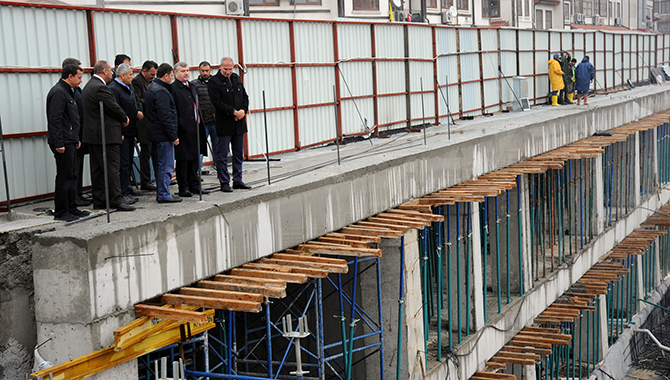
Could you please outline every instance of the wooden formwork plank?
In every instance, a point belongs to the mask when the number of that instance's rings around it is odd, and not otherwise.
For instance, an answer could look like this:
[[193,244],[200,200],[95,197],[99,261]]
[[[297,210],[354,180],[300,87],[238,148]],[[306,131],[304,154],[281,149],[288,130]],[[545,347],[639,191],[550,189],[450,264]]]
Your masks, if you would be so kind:
[[521,347],[533,347],[546,349],[550,349],[552,348],[552,344],[548,343],[538,342],[528,341],[524,339],[516,337],[512,338],[507,344],[509,345]]
[[507,345],[502,348],[502,350],[513,352],[528,353],[533,353],[543,355],[549,355],[553,354],[551,349],[546,349],[534,347],[523,347],[517,346]]
[[507,367],[507,365],[503,363],[495,362],[487,362],[486,365],[485,369],[489,369],[487,368],[494,369],[503,369]]
[[230,270],[230,275],[235,276],[253,277],[265,279],[280,280],[292,283],[302,284],[307,282],[308,278],[306,275],[290,273],[281,273],[262,270],[255,270],[238,268],[234,268]]
[[367,221],[375,223],[380,223],[388,225],[396,225],[404,227],[407,227],[415,229],[422,229],[427,226],[430,226],[431,222],[421,221],[413,221],[405,219],[396,219],[385,217],[371,217],[366,220]]
[[245,301],[259,303],[263,301],[263,295],[254,293],[239,292],[210,289],[203,288],[183,287],[178,290],[179,294],[195,296],[215,298],[220,298]]
[[562,340],[569,340],[573,337],[569,334],[554,333],[542,332],[523,330],[520,330],[519,334],[531,336],[535,336],[541,338],[561,339]]
[[234,283],[215,281],[210,281],[204,280],[197,283],[198,286],[203,288],[230,291],[235,291],[258,294],[269,297],[276,298],[284,298],[286,295],[286,289],[277,287]]
[[327,236],[323,236],[316,239],[317,241],[322,242],[349,245],[353,247],[367,248],[372,243],[368,241],[354,240]]
[[261,304],[253,302],[229,299],[192,296],[177,294],[164,294],[162,297],[162,302],[177,305],[186,305],[219,310],[228,310],[244,312],[251,312],[256,313],[261,311]]
[[528,365],[534,365],[535,361],[534,360],[526,359],[521,359],[506,357],[495,356],[488,360],[491,362],[496,362],[513,364]]
[[560,333],[560,329],[556,328],[541,327],[531,326],[526,326],[521,330],[524,331],[534,331],[539,332],[556,333]]
[[367,243],[381,243],[381,238],[376,236],[364,235],[348,234],[336,232],[331,232],[324,236],[329,237],[340,238],[348,240],[355,240]]
[[244,269],[254,269],[272,271],[280,272],[285,273],[291,273],[292,268],[284,266],[278,266],[266,263],[257,263],[251,262],[253,263],[247,263],[240,266]]
[[507,379],[514,380],[516,379],[516,375],[512,374],[499,373],[478,371],[472,376],[477,376],[481,378],[490,379]]
[[286,286],[286,281],[282,280],[274,279],[260,279],[260,278],[242,275],[236,275],[225,274],[221,275],[215,275],[212,280],[214,281],[221,282],[241,284],[254,285],[258,285],[270,287],[285,288]]
[[300,262],[315,263],[332,265],[343,266],[347,266],[347,261],[343,259],[331,258],[320,257],[316,256],[304,255],[289,254],[276,253],[270,256],[271,260],[272,259],[288,260]]
[[381,249],[375,248],[365,248],[353,247],[346,245],[335,244],[333,245],[327,245],[317,244],[313,242],[301,245],[297,248],[304,252],[308,252],[320,254],[363,257],[381,257]]
[[562,339],[557,339],[545,337],[541,337],[536,335],[527,335],[522,333],[518,333],[515,337],[525,341],[532,342],[542,343],[546,343],[558,345],[567,345],[569,341]]
[[364,235],[376,236],[386,238],[399,238],[405,234],[397,231],[387,229],[371,228],[365,228],[362,226],[358,227],[354,226],[345,227],[341,229],[342,232],[347,233],[351,233],[355,234]]
[[343,266],[339,265],[331,264],[326,264],[310,262],[304,262],[292,260],[285,260],[270,258],[264,258],[260,260],[263,263],[265,263],[286,266],[293,268],[298,268],[317,269],[324,270],[331,273],[348,273],[348,265],[344,264]]
[[420,218],[434,222],[439,222],[444,220],[444,216],[437,214],[429,213],[425,213],[413,210],[391,209],[384,213],[380,214],[381,215],[392,214],[396,214],[409,217],[416,218]]
[[424,205],[417,202],[418,201],[415,201],[401,205],[398,206],[398,209],[403,210],[412,210],[419,211],[424,213],[428,213],[432,212],[432,208],[428,205]]
[[542,359],[541,355],[530,353],[525,353],[506,351],[504,349],[497,352],[495,356],[501,357],[505,357],[523,359],[527,359],[531,360],[538,361]]

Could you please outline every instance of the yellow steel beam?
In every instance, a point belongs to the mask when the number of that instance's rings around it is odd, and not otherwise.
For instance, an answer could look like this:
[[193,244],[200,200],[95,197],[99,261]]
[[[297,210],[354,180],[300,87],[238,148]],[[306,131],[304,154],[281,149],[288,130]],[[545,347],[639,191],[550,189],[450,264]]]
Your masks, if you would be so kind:
[[[174,325],[169,328],[150,335],[143,340],[127,348],[117,351],[113,345],[76,358],[52,367],[30,374],[30,380],[49,379],[50,372],[55,380],[80,380],[159,349],[179,341],[181,337],[179,325]],[[202,324],[189,323],[191,334],[195,335],[215,327],[214,318],[214,310],[205,310],[209,322]]]

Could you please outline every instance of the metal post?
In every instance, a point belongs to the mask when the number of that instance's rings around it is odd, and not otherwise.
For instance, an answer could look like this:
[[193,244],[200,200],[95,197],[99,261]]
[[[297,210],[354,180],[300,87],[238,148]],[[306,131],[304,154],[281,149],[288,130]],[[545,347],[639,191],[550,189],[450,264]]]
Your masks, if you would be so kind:
[[470,335],[470,300],[471,294],[470,287],[470,270],[472,265],[471,262],[471,220],[471,202],[468,202],[467,213],[466,255],[466,319],[466,336]]
[[482,235],[481,238],[483,242],[482,245],[483,275],[483,287],[484,307],[483,309],[484,323],[487,323],[487,287],[488,289],[487,275],[488,269],[487,271],[488,243],[488,200],[485,196],[483,204],[484,213],[483,211]]
[[520,297],[523,297],[524,293],[523,274],[523,252],[522,229],[522,219],[521,212],[522,214],[521,195],[521,175],[517,175],[517,214],[518,222],[517,220],[518,240],[519,252],[518,256],[519,260],[519,277]]
[[340,139],[338,128],[339,120],[337,110],[337,97],[335,85],[333,85],[334,106],[335,112],[335,123],[336,135],[335,144],[337,149],[338,165],[341,165],[340,151],[339,144],[339,137]]
[[[200,158],[200,123],[198,122],[200,119],[199,114],[200,110],[199,105],[199,99],[196,92],[195,100],[196,106],[196,138],[197,144],[198,158]],[[198,177],[199,185],[198,189],[199,195],[199,201],[202,201],[202,160],[198,160],[198,166],[199,164],[198,173]]]
[[507,295],[507,304],[511,303],[510,292],[510,222],[511,218],[509,208],[509,190],[506,190],[506,281],[507,287],[506,291]]
[[452,329],[452,297],[451,276],[452,278],[451,269],[451,228],[450,207],[451,206],[447,205],[447,212],[445,216],[447,220],[447,281],[448,323],[448,331],[449,349],[451,352],[453,348]]
[[272,332],[271,328],[272,322],[271,324],[270,306],[271,302],[270,302],[268,297],[266,296],[264,300],[265,306],[266,331],[267,346],[268,360],[267,358],[268,372],[268,377],[271,378],[273,377],[272,350]]
[[[442,362],[442,321],[441,312],[444,307],[443,275],[443,260],[442,256],[443,234],[443,225],[441,221],[436,224],[438,229],[437,262],[438,269],[437,274],[438,301],[437,328],[438,362]],[[442,206],[438,206],[437,213],[441,215]]]
[[495,216],[496,218],[495,223],[496,232],[495,230],[496,236],[496,251],[497,285],[497,295],[498,309],[498,313],[501,313],[501,291],[500,268],[500,241],[499,234],[500,236],[499,226],[500,222],[499,213],[499,200],[497,195],[495,198]]
[[4,143],[4,139],[1,118],[0,120],[0,150],[2,153],[2,160],[4,177],[6,197],[7,203],[7,209],[8,213],[11,213],[11,204],[7,170],[6,157]]
[[353,275],[351,311],[350,328],[349,344],[348,353],[349,357],[345,373],[345,379],[350,380],[351,376],[351,372],[353,357],[353,353],[354,333],[356,321],[355,317],[356,299],[356,293],[358,274],[358,257],[354,257],[354,271]]
[[[107,216],[107,223],[110,223],[110,210],[109,187],[108,172],[107,161],[107,157],[106,138],[105,133],[104,110],[104,105],[102,101],[99,102],[100,118],[101,125],[102,143],[103,167],[105,197]],[[4,149],[3,152],[4,155]]]
[[459,205],[459,201],[455,203],[456,221],[456,260],[457,282],[457,289],[456,293],[457,297],[457,317],[458,339],[458,344],[462,343],[461,316],[461,271],[460,246],[462,237],[460,235]]
[[[265,94],[265,90],[262,91],[263,103],[264,126],[265,135],[266,151],[266,159],[267,171],[268,185],[272,184],[271,183],[270,169],[269,152],[269,144],[268,135],[267,118],[266,103]],[[337,109],[336,111],[336,116],[337,114]],[[336,129],[337,127],[337,122],[336,124]]]
[[446,91],[446,96],[447,114],[447,118],[448,136],[448,140],[452,139],[451,138],[451,133],[449,121],[449,118],[452,118],[452,122],[453,124],[453,119],[451,116],[449,101],[448,76],[446,76],[446,81],[445,85]]
[[426,138],[426,130],[425,117],[424,100],[423,83],[422,78],[421,76],[420,81],[421,96],[422,110],[422,124],[424,141],[424,145],[428,144],[427,143]]

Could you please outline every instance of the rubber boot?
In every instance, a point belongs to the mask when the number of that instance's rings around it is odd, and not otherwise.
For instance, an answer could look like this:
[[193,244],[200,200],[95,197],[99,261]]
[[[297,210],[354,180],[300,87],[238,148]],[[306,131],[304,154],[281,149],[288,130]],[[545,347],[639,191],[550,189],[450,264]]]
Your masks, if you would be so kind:
[[551,95],[552,106],[561,106],[558,103],[558,97],[557,95],[553,95],[552,97]]
[[575,104],[574,99],[573,101],[574,93],[569,93],[568,95],[568,99],[571,104]]

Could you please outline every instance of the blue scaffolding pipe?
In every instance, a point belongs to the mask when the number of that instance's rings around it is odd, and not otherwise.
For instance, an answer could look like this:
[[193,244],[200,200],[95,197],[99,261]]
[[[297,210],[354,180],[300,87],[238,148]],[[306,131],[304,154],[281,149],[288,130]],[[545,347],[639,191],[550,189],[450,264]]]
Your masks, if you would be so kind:
[[403,321],[404,293],[404,248],[404,234],[401,238],[400,257],[400,277],[399,294],[398,329],[397,350],[396,361],[397,359],[396,372],[396,379],[400,380],[401,368],[402,339]]
[[346,367],[345,376],[346,380],[350,380],[351,376],[351,364],[353,357],[352,358],[354,332],[355,328],[356,302],[356,292],[358,273],[358,257],[354,257],[354,271],[353,276],[352,295],[351,310],[350,327],[349,342],[348,355],[348,359]]

